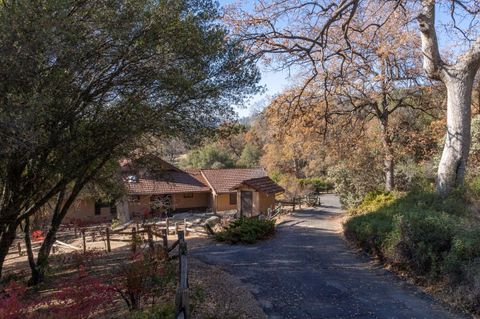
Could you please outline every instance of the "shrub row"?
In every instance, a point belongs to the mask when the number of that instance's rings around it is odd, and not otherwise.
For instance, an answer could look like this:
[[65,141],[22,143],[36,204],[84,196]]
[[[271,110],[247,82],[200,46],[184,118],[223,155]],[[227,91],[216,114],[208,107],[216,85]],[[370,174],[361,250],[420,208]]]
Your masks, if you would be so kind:
[[351,215],[344,225],[344,231],[347,238],[370,253],[376,255],[383,262],[389,263],[397,269],[405,271],[423,283],[443,288],[446,298],[457,305],[476,313],[480,313],[480,221],[468,211],[464,199],[457,193],[443,200],[437,198],[433,192],[416,190],[405,194],[390,194],[378,193],[368,195],[360,205],[351,211]]

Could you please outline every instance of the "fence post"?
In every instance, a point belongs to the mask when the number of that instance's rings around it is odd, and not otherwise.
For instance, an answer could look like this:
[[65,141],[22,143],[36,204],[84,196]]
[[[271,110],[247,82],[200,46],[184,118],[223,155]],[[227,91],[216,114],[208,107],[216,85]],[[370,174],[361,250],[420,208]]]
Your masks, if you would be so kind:
[[106,236],[107,248],[107,252],[111,252],[110,236],[110,232],[108,227],[106,227]]
[[177,221],[175,224],[175,234],[178,234],[179,233],[179,229]]
[[74,235],[76,239],[78,237],[77,232],[77,227],[75,224],[74,229]]
[[187,220],[185,217],[184,222],[184,227],[185,237],[189,236],[188,235],[187,224]]
[[166,221],[166,230],[168,236],[169,233],[169,220],[167,216],[165,223]]
[[152,227],[150,225],[148,226],[147,227],[147,232],[149,248],[152,254],[154,253],[154,244],[152,231]]
[[163,229],[162,232],[163,245],[165,256],[165,258],[169,259],[168,258],[168,233],[167,229]]
[[176,318],[183,312],[183,318],[190,319],[189,295],[188,288],[188,279],[187,256],[187,245],[185,241],[184,231],[178,231],[179,251],[179,274],[180,272],[179,281],[179,285],[177,289],[176,296]]
[[86,252],[86,244],[85,231],[83,228],[81,231],[83,246],[83,251],[85,255]]
[[132,252],[135,253],[136,251],[136,227],[132,227],[132,241],[131,239],[132,243]]
[[19,256],[21,256],[22,255],[21,250],[21,243],[19,242],[18,241],[17,246]]
[[293,206],[292,211],[295,211],[295,198],[296,198],[294,195],[293,200]]

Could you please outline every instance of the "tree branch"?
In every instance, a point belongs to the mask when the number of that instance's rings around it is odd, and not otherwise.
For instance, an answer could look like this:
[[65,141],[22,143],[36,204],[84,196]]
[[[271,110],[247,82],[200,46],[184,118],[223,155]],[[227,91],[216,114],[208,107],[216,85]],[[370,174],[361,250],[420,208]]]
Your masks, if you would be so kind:
[[440,55],[437,36],[435,28],[435,0],[422,0],[422,10],[417,19],[419,23],[419,28],[421,33],[421,37],[423,58],[423,66],[429,78],[440,81],[443,76],[443,72],[444,63]]

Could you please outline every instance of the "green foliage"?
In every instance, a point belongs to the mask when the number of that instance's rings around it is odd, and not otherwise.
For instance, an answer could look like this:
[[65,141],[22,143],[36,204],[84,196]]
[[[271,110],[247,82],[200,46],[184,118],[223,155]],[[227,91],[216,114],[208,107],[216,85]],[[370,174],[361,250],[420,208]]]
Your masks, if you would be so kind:
[[283,174],[281,172],[277,171],[272,171],[274,172],[270,172],[269,177],[276,183],[280,183],[283,178]]
[[238,161],[237,162],[237,166],[240,167],[244,167],[249,168],[258,166],[259,161],[261,154],[261,153],[260,149],[256,146],[250,143],[247,143],[243,149],[240,157]]
[[428,178],[424,168],[420,165],[408,157],[407,160],[399,161],[395,167],[395,186],[396,190],[403,191],[407,191],[413,188],[418,187],[426,187],[430,184],[434,183],[434,178]]
[[316,177],[313,178],[306,178],[298,179],[298,181],[301,187],[310,189],[316,192],[322,192],[332,190],[334,189],[334,184],[322,178]]
[[[328,172],[328,178],[335,184],[335,191],[340,195],[340,201],[343,207],[350,208],[359,204],[367,193],[374,191],[379,191],[383,187],[382,172],[381,168],[375,166],[374,169],[364,169],[363,165],[359,164],[353,168],[343,165],[339,165],[331,168]],[[376,163],[374,158],[371,158],[372,163]]]
[[208,144],[198,149],[195,149],[186,154],[186,158],[182,159],[181,163],[180,163],[182,167],[191,168],[229,168],[234,167],[234,162],[229,153],[224,149],[214,144]]
[[[71,205],[84,186],[98,176],[106,163],[114,162],[138,149],[140,138],[147,134],[163,137],[173,135],[193,140],[232,116],[232,105],[239,104],[248,94],[256,92],[259,75],[253,59],[248,59],[244,49],[238,42],[227,35],[227,30],[219,23],[220,13],[215,1],[121,0],[67,1],[62,0],[28,1],[6,0],[0,8],[0,65],[0,136],[0,183],[3,198],[12,199],[2,204],[0,215],[11,216],[0,225],[0,246],[9,247],[14,237],[5,234],[5,230],[19,225],[26,214],[20,207],[33,207],[29,214],[33,214],[64,191],[70,197],[60,202]],[[59,225],[64,217],[63,212],[52,220]],[[68,207],[62,206],[61,211],[66,212]],[[53,233],[57,227],[50,227]]]
[[255,218],[248,218],[244,217],[234,221],[223,231],[216,234],[216,240],[223,242],[227,242],[233,244],[239,243],[243,243],[252,244],[259,240],[266,239],[274,235],[275,231],[275,220],[266,220]]
[[392,202],[398,198],[392,193],[387,193],[379,191],[374,191],[376,192],[371,192],[367,194],[363,200],[358,206],[353,208],[349,210],[349,215],[355,215],[363,213],[367,213],[375,211],[381,207]]
[[369,194],[358,207],[352,210],[353,214],[344,225],[344,231],[347,238],[384,261],[419,278],[423,278],[427,283],[434,284],[441,282],[447,282],[464,305],[472,310],[479,311],[480,307],[479,299],[463,297],[459,290],[467,289],[480,296],[480,291],[472,286],[479,277],[478,262],[480,255],[480,222],[469,213],[464,199],[460,191],[455,192],[449,197],[445,199],[440,199],[431,191],[416,190],[408,193],[383,194],[385,193]]
[[480,199],[480,175],[476,175],[476,176],[469,177],[466,182],[466,188],[468,193],[472,198],[476,199]]
[[175,319],[175,308],[173,304],[166,304],[168,305],[156,306],[146,309],[133,312],[128,315],[127,319]]

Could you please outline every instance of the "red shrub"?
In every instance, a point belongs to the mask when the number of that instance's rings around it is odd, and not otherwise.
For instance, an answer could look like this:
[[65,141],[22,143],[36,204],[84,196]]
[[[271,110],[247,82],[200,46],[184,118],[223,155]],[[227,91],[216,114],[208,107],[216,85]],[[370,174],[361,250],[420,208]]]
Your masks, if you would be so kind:
[[76,319],[91,318],[94,314],[112,304],[115,293],[111,286],[98,278],[87,273],[82,267],[77,275],[71,280],[63,284],[58,291],[54,293],[44,305],[48,307],[49,318],[63,318]]
[[37,231],[33,231],[31,237],[33,239],[31,240],[35,242],[39,241],[43,241],[44,240],[43,233],[41,230],[35,230]]
[[28,308],[28,306],[25,301],[26,287],[12,280],[5,286],[0,288],[0,319],[15,319],[20,318],[25,315]]

